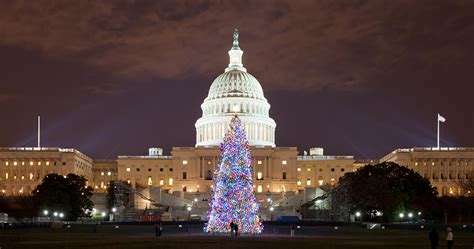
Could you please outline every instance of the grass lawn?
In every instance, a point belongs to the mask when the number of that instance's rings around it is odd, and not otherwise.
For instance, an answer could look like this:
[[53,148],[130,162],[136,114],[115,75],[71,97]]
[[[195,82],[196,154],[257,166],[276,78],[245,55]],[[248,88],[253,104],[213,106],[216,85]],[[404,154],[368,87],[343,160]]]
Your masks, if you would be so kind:
[[[336,230],[332,227],[303,227],[297,230],[294,238],[289,237],[289,229],[285,227],[267,227],[263,235],[255,236],[243,236],[233,237],[226,235],[209,235],[202,233],[200,227],[179,227],[175,225],[165,226],[163,236],[159,238],[154,238],[154,229],[152,225],[123,225],[116,228],[111,225],[100,225],[94,234],[92,225],[73,225],[69,228],[56,229],[42,228],[26,228],[6,230],[0,230],[0,249],[19,248],[98,248],[102,249],[113,248],[175,248],[184,249],[191,248],[195,249],[212,248],[237,248],[250,249],[254,248],[271,249],[278,249],[309,248],[313,249],[364,248],[429,248],[428,234],[429,230],[396,230],[392,229],[382,230],[367,230],[363,228],[352,226],[344,226]],[[467,248],[472,249],[474,245],[474,233],[470,231],[455,231],[455,248]],[[444,230],[439,229],[440,238],[440,248],[446,248],[444,239],[445,235]]]

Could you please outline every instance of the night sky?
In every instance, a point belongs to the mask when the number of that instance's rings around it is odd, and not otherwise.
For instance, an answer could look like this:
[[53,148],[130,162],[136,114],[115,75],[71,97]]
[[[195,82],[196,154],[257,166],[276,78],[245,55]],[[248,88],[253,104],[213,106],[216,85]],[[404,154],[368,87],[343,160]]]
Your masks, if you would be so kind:
[[378,158],[399,147],[436,146],[436,116],[439,111],[448,121],[441,125],[441,146],[474,146],[474,1],[355,1],[84,1],[0,1],[0,146],[36,146],[36,118],[39,113],[42,118],[42,146],[74,147],[94,158],[113,158],[119,155],[147,154],[147,147],[164,147],[166,154],[174,146],[195,146],[195,122],[201,115],[200,105],[207,95],[211,83],[226,67],[234,28],[239,28],[244,67],[260,81],[271,107],[270,115],[277,123],[276,146],[297,146],[300,153],[310,147],[324,147],[327,155],[353,155],[359,159]]

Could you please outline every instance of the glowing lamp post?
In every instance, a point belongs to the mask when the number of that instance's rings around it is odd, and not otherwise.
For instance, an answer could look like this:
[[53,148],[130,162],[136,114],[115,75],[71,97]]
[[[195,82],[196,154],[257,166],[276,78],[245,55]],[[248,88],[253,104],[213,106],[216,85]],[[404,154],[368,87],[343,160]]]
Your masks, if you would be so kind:
[[187,207],[188,215],[188,220],[190,220],[191,213],[192,207],[190,206]]
[[356,219],[354,220],[358,221],[359,218],[360,220],[361,214],[360,210],[359,212],[358,210],[355,214]]
[[273,219],[273,215],[274,207],[272,207],[274,206],[270,207],[269,211],[270,209],[270,221],[274,220]]
[[400,222],[405,216],[404,213],[399,213]]

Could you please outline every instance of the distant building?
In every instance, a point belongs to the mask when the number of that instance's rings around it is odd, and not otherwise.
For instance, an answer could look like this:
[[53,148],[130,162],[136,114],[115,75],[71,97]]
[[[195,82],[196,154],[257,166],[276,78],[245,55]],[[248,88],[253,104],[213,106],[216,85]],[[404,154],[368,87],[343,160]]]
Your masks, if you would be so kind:
[[431,184],[437,188],[439,195],[460,195],[464,194],[458,183],[464,180],[468,177],[468,174],[474,171],[474,148],[472,147],[463,148],[443,147],[439,149],[427,147],[429,148],[420,148],[398,149],[388,154],[381,159],[381,161],[390,161],[407,167],[412,169],[424,177],[430,180]]
[[0,191],[7,195],[13,195],[30,194],[33,189],[41,182],[44,176],[51,173],[55,173],[66,176],[67,174],[72,173],[84,176],[91,181],[93,175],[92,168],[93,164],[93,160],[89,157],[74,149],[51,148],[13,147],[6,148],[0,148]]

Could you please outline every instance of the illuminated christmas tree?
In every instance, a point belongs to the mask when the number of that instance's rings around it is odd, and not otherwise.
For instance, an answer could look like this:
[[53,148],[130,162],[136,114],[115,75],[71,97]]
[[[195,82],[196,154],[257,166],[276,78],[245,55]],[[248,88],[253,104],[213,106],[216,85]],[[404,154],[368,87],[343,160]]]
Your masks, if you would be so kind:
[[213,233],[231,233],[230,222],[237,224],[241,233],[256,234],[261,233],[263,228],[258,215],[259,206],[256,200],[253,183],[253,175],[252,158],[245,132],[238,117],[234,116],[231,121],[227,133],[221,146],[221,156],[217,168],[214,173],[213,182],[214,182],[212,196],[210,204],[209,219],[205,231]]

